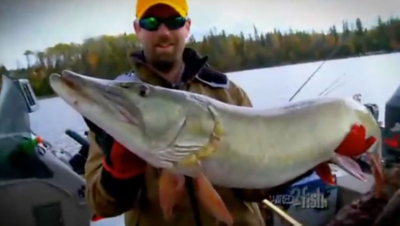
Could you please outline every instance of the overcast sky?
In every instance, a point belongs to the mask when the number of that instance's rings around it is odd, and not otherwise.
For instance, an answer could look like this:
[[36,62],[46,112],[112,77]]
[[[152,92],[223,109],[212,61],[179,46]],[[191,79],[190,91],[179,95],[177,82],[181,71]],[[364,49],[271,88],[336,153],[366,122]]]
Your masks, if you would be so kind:
[[[1,0],[0,5],[0,63],[10,68],[15,68],[18,60],[23,67],[25,64],[24,51],[28,49],[34,51],[41,50],[61,42],[81,42],[83,39],[104,34],[112,35],[126,32],[132,33],[132,24],[135,14],[135,0]],[[394,0],[247,0],[189,0],[190,10],[189,14],[193,22],[192,32],[196,37],[200,37],[213,27],[225,30],[230,33],[251,32],[254,23],[261,31],[271,30],[275,28],[286,29],[290,27],[294,29],[323,30],[334,24],[340,25],[342,20],[355,20],[358,16],[367,25],[372,25],[379,14],[384,18],[395,15],[400,15],[400,0]]]

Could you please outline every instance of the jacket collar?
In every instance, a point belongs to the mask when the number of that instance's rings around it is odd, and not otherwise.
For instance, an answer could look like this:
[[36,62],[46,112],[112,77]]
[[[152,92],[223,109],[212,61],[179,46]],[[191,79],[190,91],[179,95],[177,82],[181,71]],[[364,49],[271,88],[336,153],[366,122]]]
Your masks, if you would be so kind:
[[[180,83],[185,84],[189,83],[194,80],[213,86],[221,86],[227,85],[228,80],[226,76],[220,73],[209,73],[210,71],[209,65],[207,64],[208,56],[202,56],[194,50],[190,48],[185,48],[183,55],[183,61],[185,65],[182,75]],[[147,64],[143,51],[139,51],[131,54],[130,57],[132,63],[134,67],[134,71],[138,72],[143,69],[142,73],[136,73],[139,78],[145,81],[149,79],[148,76],[156,77],[164,86],[169,87],[173,87],[173,85],[168,82],[162,77],[161,72],[154,69],[151,65]]]

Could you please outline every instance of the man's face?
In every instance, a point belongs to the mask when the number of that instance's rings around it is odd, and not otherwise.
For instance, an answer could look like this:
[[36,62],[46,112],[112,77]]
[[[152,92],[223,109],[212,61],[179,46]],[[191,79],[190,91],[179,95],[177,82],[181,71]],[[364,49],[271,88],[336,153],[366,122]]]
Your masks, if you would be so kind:
[[[141,22],[145,22],[149,23],[152,21],[138,20],[140,21],[135,21],[134,26],[135,31],[139,39],[141,40],[146,57],[150,61],[154,63],[164,64],[173,63],[181,57],[185,46],[185,41],[189,34],[190,28],[190,21],[188,20],[180,27],[171,29],[163,23],[156,30],[146,29]],[[175,10],[167,5],[160,4],[152,7],[148,10],[146,12],[142,18],[147,19],[152,18],[155,22],[155,24],[160,21],[167,21],[174,24],[174,18],[182,19]]]

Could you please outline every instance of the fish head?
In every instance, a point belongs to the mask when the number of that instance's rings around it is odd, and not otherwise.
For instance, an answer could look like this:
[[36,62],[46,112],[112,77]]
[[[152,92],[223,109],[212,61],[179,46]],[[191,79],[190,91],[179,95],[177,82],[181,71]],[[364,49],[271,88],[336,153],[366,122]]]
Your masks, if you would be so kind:
[[146,161],[160,167],[160,162],[156,160],[157,152],[166,148],[175,140],[185,123],[186,114],[188,106],[187,103],[188,93],[154,86],[141,82],[121,82],[113,80],[103,80],[81,75],[70,71],[63,71],[61,75],[54,74],[50,76],[50,84],[54,91],[65,101],[86,118],[98,126],[128,149],[133,152]]

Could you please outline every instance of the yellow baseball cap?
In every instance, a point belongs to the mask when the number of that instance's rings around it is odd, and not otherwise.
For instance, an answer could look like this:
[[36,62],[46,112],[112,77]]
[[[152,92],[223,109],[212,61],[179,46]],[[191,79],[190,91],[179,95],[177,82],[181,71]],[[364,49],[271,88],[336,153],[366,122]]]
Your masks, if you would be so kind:
[[187,0],[137,0],[136,9],[136,17],[140,19],[144,15],[147,10],[155,5],[159,4],[163,4],[167,5],[171,7],[178,12],[180,16],[185,17],[188,15],[188,5]]

